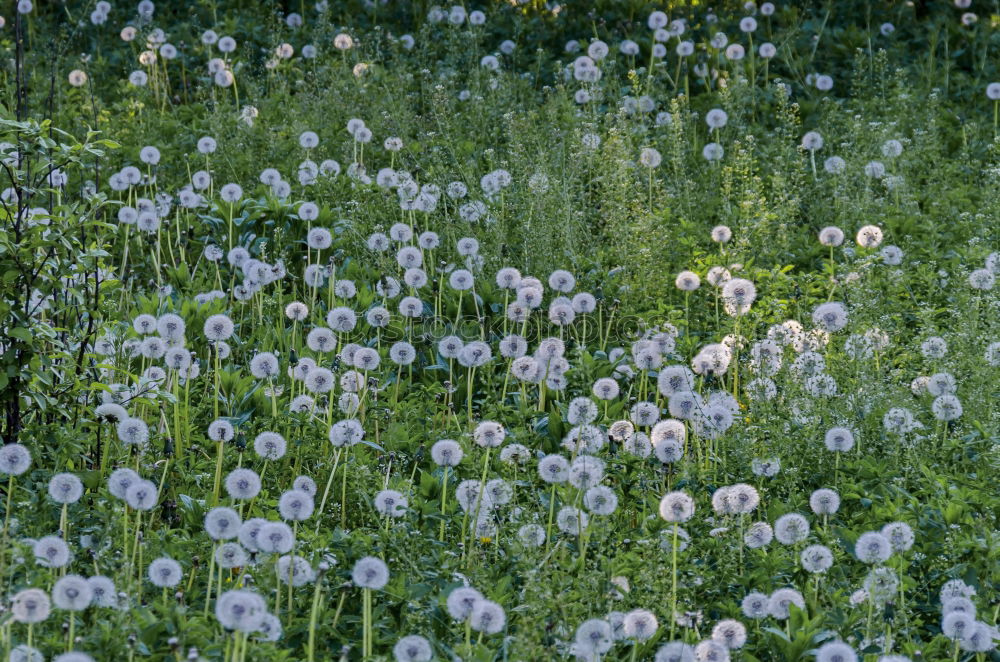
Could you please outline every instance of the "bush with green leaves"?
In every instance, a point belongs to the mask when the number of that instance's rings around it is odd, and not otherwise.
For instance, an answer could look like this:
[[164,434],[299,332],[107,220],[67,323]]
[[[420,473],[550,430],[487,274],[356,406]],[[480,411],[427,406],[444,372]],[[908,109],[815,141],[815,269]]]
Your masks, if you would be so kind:
[[104,149],[118,147],[114,142],[89,133],[82,143],[48,122],[0,120],[0,125],[13,142],[4,142],[3,169],[5,182],[0,239],[0,271],[3,275],[0,318],[4,334],[0,388],[4,398],[4,443],[16,442],[25,426],[37,425],[66,404],[64,399],[87,387],[90,379],[88,348],[102,324],[103,296],[114,276],[101,266],[101,259],[108,256],[104,249],[105,238],[115,228],[104,220],[106,196],[86,186],[79,192],[67,191],[67,183],[104,155]]

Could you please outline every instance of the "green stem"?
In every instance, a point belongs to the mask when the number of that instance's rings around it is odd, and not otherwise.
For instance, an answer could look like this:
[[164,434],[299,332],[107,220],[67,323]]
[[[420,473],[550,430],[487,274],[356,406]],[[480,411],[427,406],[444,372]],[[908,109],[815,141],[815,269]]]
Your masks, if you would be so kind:
[[551,537],[551,532],[554,519],[555,500],[557,483],[553,483],[550,493],[550,498],[549,513],[546,534],[546,545],[545,550],[547,554],[550,545]]
[[677,592],[677,558],[678,536],[678,525],[675,521],[673,528],[672,551],[672,580],[670,621],[670,640],[673,640],[675,628],[676,620]]
[[440,524],[439,541],[443,541],[445,532],[446,518],[446,511],[448,480],[448,475],[449,467],[445,465],[444,470],[441,509],[441,515],[442,519]]
[[317,520],[316,525],[316,531],[317,535],[322,521],[322,516],[329,493],[339,462],[342,450],[342,448],[338,448],[335,455],[335,460],[330,472],[321,501],[319,510],[316,515]]

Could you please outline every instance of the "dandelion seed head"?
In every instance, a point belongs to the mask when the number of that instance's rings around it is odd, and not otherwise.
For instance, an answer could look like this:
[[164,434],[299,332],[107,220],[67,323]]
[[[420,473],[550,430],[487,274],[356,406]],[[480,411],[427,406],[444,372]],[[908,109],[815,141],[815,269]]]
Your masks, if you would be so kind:
[[378,492],[373,501],[375,508],[380,515],[396,518],[406,515],[407,500],[403,494],[395,490],[386,489]]
[[966,612],[958,611],[953,611],[943,616],[941,623],[941,630],[944,635],[950,639],[955,640],[962,640],[968,637],[974,628],[976,622],[974,617]]
[[251,469],[243,468],[238,468],[229,473],[226,477],[224,485],[228,495],[232,498],[238,500],[252,499],[261,491],[261,480],[258,474]]
[[500,446],[503,442],[506,436],[506,432],[503,426],[499,423],[492,421],[483,421],[478,424],[473,432],[473,439],[478,446],[485,447],[490,447],[494,448]]
[[784,545],[793,545],[804,540],[808,537],[810,528],[808,521],[801,515],[797,513],[788,513],[778,518],[775,522],[774,527],[775,538]]
[[433,650],[428,640],[422,636],[416,635],[403,636],[393,647],[393,654],[396,658],[396,662],[429,662],[433,656]]
[[506,624],[506,615],[503,609],[499,604],[482,598],[474,603],[469,619],[472,630],[486,634],[495,634],[503,630]]
[[855,444],[855,438],[854,434],[850,429],[843,427],[833,427],[827,431],[824,438],[824,442],[828,450],[835,452],[846,452],[851,450]]
[[[283,554],[289,552],[294,544],[294,535],[292,529],[283,522],[265,522],[260,525],[254,538],[256,549],[263,552]],[[248,537],[251,532],[247,531]]]
[[901,553],[909,550],[913,545],[915,541],[915,536],[911,527],[904,522],[897,521],[887,524],[881,529],[880,533],[888,539],[894,553]]
[[216,540],[225,540],[237,537],[241,523],[240,517],[234,509],[226,507],[216,507],[206,513],[204,523],[205,529],[209,536]]
[[893,551],[892,545],[889,539],[881,533],[872,531],[861,534],[858,538],[855,544],[854,551],[856,556],[861,562],[871,564],[880,564],[889,559]]
[[369,556],[358,560],[355,564],[352,570],[352,581],[359,587],[375,590],[380,590],[388,583],[389,577],[389,570],[385,563],[380,559]]
[[767,614],[778,620],[784,620],[789,618],[791,607],[793,605],[799,609],[805,609],[805,601],[801,593],[794,589],[788,588],[776,590],[769,596],[767,606]]
[[248,633],[256,631],[263,621],[267,613],[264,601],[257,593],[244,589],[226,591],[221,594],[216,601],[215,614],[221,625],[227,629]]
[[841,501],[839,495],[834,490],[822,488],[814,491],[810,497],[810,507],[815,514],[820,515],[831,515],[836,513],[840,506]]
[[31,467],[31,455],[26,447],[18,443],[0,445],[0,473],[10,476],[17,476],[25,473]]
[[278,508],[281,518],[287,521],[303,521],[307,519],[312,515],[314,508],[314,504],[313,497],[309,494],[300,490],[292,489],[283,493],[279,499]]
[[293,482],[293,489],[304,493],[311,497],[315,498],[318,490],[317,485],[313,479],[308,476],[302,475],[297,477]]
[[146,511],[150,510],[155,506],[159,499],[158,486],[151,481],[142,479],[129,486],[125,493],[125,500],[129,507],[137,510]]
[[221,314],[216,314],[208,317],[204,324],[204,333],[207,339],[211,341],[221,341],[228,340],[232,335],[234,331],[234,325],[232,321],[228,316]]
[[148,568],[148,575],[149,579],[155,586],[163,588],[176,586],[183,578],[183,571],[180,565],[176,560],[166,557],[162,557],[152,561]]
[[452,619],[458,622],[466,621],[470,616],[475,605],[484,599],[480,592],[470,587],[460,587],[451,591],[447,597],[446,602],[446,607]]
[[56,503],[67,504],[76,503],[82,497],[83,491],[83,485],[81,481],[75,474],[67,473],[61,473],[53,476],[49,481],[48,490],[50,496]]
[[11,611],[14,620],[20,623],[27,624],[39,623],[47,619],[51,610],[51,602],[47,593],[38,588],[31,588],[20,591],[13,596]]
[[680,491],[675,491],[667,494],[662,498],[659,507],[659,513],[662,519],[670,523],[675,523],[684,522],[688,520],[693,516],[695,508],[693,499],[685,493]]
[[696,662],[695,652],[693,647],[686,643],[678,641],[674,641],[665,644],[658,649],[653,662]]
[[580,624],[577,628],[575,635],[576,650],[591,656],[601,655],[609,651],[613,643],[612,629],[610,623],[603,619],[589,619]]
[[275,461],[280,459],[285,455],[287,448],[287,443],[283,436],[277,433],[265,431],[259,434],[255,437],[254,444],[254,449],[258,456],[265,460]]
[[858,657],[853,648],[844,642],[836,641],[832,641],[822,644],[816,651],[816,658],[817,662],[857,662]]
[[294,587],[302,586],[312,582],[315,578],[316,574],[312,567],[306,559],[302,557],[294,555],[284,555],[279,558],[276,565],[276,575],[282,583],[289,584]]
[[92,594],[92,603],[100,607],[108,607],[113,608],[118,605],[118,598],[113,580],[105,576],[98,575],[90,577],[86,580],[90,587]]

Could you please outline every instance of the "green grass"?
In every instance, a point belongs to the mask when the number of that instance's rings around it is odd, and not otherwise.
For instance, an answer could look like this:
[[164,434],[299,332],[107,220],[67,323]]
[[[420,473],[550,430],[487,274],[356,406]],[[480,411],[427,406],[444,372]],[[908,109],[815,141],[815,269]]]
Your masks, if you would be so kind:
[[[49,660],[73,649],[99,660],[424,660],[392,649],[407,634],[426,638],[434,660],[662,660],[671,641],[694,648],[722,621],[740,620],[748,631],[732,660],[830,660],[830,644],[844,641],[861,660],[999,660],[991,642],[977,643],[953,636],[942,587],[972,596],[979,642],[993,639],[999,607],[997,10],[948,3],[787,3],[770,16],[758,12],[753,49],[771,42],[774,58],[751,57],[742,3],[721,2],[711,22],[704,6],[683,3],[486,3],[484,24],[433,22],[429,3],[294,7],[304,25],[292,28],[278,3],[161,3],[147,22],[131,6],[112,7],[103,25],[88,21],[94,3],[41,4],[20,17],[11,7],[1,32],[4,208],[0,212],[3,442],[24,446],[31,463],[15,477],[6,445],[0,458],[0,645],[4,655],[29,642]],[[257,549],[245,533],[225,549],[244,560],[222,569],[214,556],[222,542],[206,533],[205,515],[230,506],[242,521],[287,519],[295,545],[278,553]],[[635,406],[681,417],[658,373],[672,365],[696,369],[688,387],[714,424],[697,417],[682,419],[682,458],[665,463],[665,427],[641,420]],[[216,611],[221,594],[241,589],[255,593],[272,616],[270,631],[241,632]],[[913,545],[868,564],[857,559],[857,539],[903,521],[914,533]],[[112,579],[118,595],[78,611],[63,608],[67,574]],[[447,597],[464,584],[503,608],[499,628],[481,625],[482,602],[471,618],[453,619]],[[798,512],[810,523],[805,539],[752,548],[742,536]],[[802,608],[753,619],[740,605],[749,593],[800,592]],[[649,637],[579,638],[648,609],[658,621]],[[646,20],[655,8],[688,22],[662,59]],[[148,481],[148,510],[113,493],[110,475],[129,467]],[[586,455],[603,468],[596,482],[611,491],[618,506],[604,516],[579,480]],[[278,501],[305,475],[314,483],[313,514],[300,523]],[[611,48],[598,81],[579,82],[572,63],[600,38]],[[709,282],[709,271],[749,280],[757,296],[742,314],[732,314],[732,293]],[[363,590],[352,575],[356,562],[376,556],[389,567],[386,585]],[[222,484],[237,467],[257,472],[263,487],[253,498],[235,499]],[[490,359],[473,367],[438,344],[447,336],[486,344]],[[540,281],[531,305],[495,279],[501,267]],[[64,538],[71,560],[52,568],[35,560],[37,539]],[[849,315],[843,328],[824,335],[812,316],[819,305],[841,302]],[[323,348],[308,333],[336,326],[328,312],[345,306],[358,320]],[[57,603],[42,622],[27,624],[25,589],[41,589]],[[140,65],[145,40],[161,28],[177,57]],[[576,465],[571,482],[547,483],[538,465],[548,454]],[[180,564],[182,576],[168,588],[147,577],[151,561],[166,556]],[[143,332],[133,323],[141,315],[178,315],[187,330]],[[75,474],[83,493],[63,506],[49,490],[56,474]],[[721,487],[759,495],[759,505],[742,514],[725,510]],[[694,514],[675,524],[660,501],[671,491],[693,499]],[[801,561],[805,547],[823,544],[833,557],[826,572],[810,574]],[[744,60],[730,60],[709,42],[718,31],[748,48]],[[827,450],[824,438],[836,426],[852,430],[856,444],[844,453]],[[289,588],[278,561],[285,553],[301,557],[303,584]],[[223,346],[206,336],[206,319],[224,314],[234,323]],[[816,514],[809,497],[819,488],[839,493],[836,513]],[[254,444],[264,432],[281,434],[288,450],[266,459]],[[453,439],[465,456],[445,469],[431,448]],[[149,437],[134,445],[113,419],[124,411]],[[488,447],[475,431],[484,421],[503,425],[500,447]],[[237,40],[231,54],[201,42],[206,28]],[[406,273],[395,251],[415,245],[422,273]],[[354,419],[364,440],[344,447],[335,432]],[[215,84],[208,60],[223,59],[235,84]],[[512,333],[525,338],[527,357],[516,362],[505,349]],[[378,511],[388,489],[406,504],[394,517]],[[271,351],[276,374],[251,369],[252,358]],[[952,420],[939,420],[952,389],[963,412]],[[675,283],[681,271],[700,277],[700,288],[682,292]],[[613,377],[621,392],[603,401],[593,387]],[[566,269],[576,279],[558,292],[549,274]],[[880,228],[877,246],[856,239],[864,225]],[[372,234],[412,233],[375,250]],[[302,376],[327,368],[329,392]],[[220,444],[208,429],[216,420],[234,432]],[[843,245],[818,240],[833,225],[845,233]],[[916,423],[901,432],[891,422],[904,408]],[[371,142],[357,141],[346,127],[360,119]],[[242,246],[251,263],[235,265],[224,253]],[[472,289],[451,283],[455,270],[468,269]],[[722,108],[728,121],[717,130],[704,117]],[[330,244],[307,241],[310,230],[330,230]],[[212,185],[190,192],[199,171],[210,173]],[[813,153],[802,136],[817,131],[824,145]],[[932,336],[946,345],[941,356],[922,349]],[[303,302],[309,312],[293,321],[285,307]],[[238,183],[239,200],[223,200],[222,187]],[[218,149],[199,153],[199,138],[212,136]],[[652,168],[639,161],[654,148],[662,160]],[[141,149],[156,146],[159,162],[142,161]],[[704,148],[719,143],[722,159],[707,160]],[[878,579],[891,587],[883,593],[862,591]],[[623,39],[637,43],[638,55],[618,51]],[[372,309],[387,309],[384,325],[368,319]],[[319,144],[302,147],[302,132],[316,132]],[[809,378],[807,363],[822,362],[821,378]],[[720,225],[732,231],[728,242],[712,240]],[[412,317],[402,311],[405,297],[417,297]],[[143,87],[129,83],[130,73],[145,70]],[[274,168],[282,189],[260,180]],[[392,358],[408,342],[412,362]],[[338,50],[337,35],[351,35],[352,47]],[[597,408],[579,420],[582,397]],[[823,92],[814,81],[830,75],[834,86]],[[128,24],[139,36],[125,42],[119,34]],[[690,38],[695,55],[675,53]]]

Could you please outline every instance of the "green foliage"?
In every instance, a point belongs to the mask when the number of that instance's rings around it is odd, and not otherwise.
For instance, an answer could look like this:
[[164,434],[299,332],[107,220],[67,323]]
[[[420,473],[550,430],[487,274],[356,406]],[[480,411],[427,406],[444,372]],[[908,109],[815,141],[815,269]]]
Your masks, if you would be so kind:
[[[996,107],[983,91],[996,79],[997,17],[981,13],[973,23],[949,2],[787,2],[742,34],[743,2],[683,2],[485,2],[486,23],[432,21],[426,2],[202,2],[160,2],[150,19],[115,5],[104,23],[87,21],[94,3],[42,3],[8,19],[0,45],[5,57],[0,238],[0,381],[3,440],[29,448],[32,468],[1,481],[0,577],[5,605],[28,586],[51,591],[62,574],[107,575],[124,595],[115,608],[59,609],[31,630],[0,609],[0,646],[32,642],[49,657],[74,648],[108,659],[207,660],[387,660],[404,634],[427,636],[437,658],[487,661],[569,659],[579,624],[638,608],[652,609],[660,625],[645,642],[617,641],[601,660],[651,660],[670,637],[696,645],[724,618],[748,624],[742,660],[811,660],[825,642],[845,640],[869,660],[890,653],[945,661],[957,650],[941,629],[941,585],[958,578],[974,590],[979,619],[995,626],[1000,580],[1000,432],[996,359],[998,290],[970,287],[969,275],[1000,249],[1000,159]],[[279,520],[281,496],[303,475],[316,483],[314,515],[294,525],[295,549],[317,575],[294,590],[281,581],[273,554],[256,550],[240,567],[219,569],[204,517],[221,504],[242,517]],[[685,422],[684,459],[667,463],[635,451],[643,438],[606,433],[630,426],[642,401],[673,417],[657,371],[697,364],[694,391],[722,402],[733,423],[716,435],[695,419]],[[597,515],[580,488],[541,480],[539,456],[578,457],[576,396],[596,401],[604,485],[619,499],[614,514]],[[916,541],[884,563],[901,584],[887,601],[860,592],[872,570],[854,552],[858,537],[896,520],[912,526]],[[277,642],[227,631],[213,612],[220,592],[255,590],[283,626]],[[562,341],[567,370],[551,381],[518,378],[499,342],[514,332],[527,338],[529,357],[546,337]],[[478,636],[448,614],[446,595],[468,584],[505,608],[503,631]],[[410,284],[395,252],[408,238],[377,251],[368,240],[399,225],[440,238],[418,250],[426,284]],[[808,541],[750,548],[746,527],[791,513],[810,517]],[[739,607],[744,595],[791,587],[804,597],[787,619],[749,619]],[[563,326],[549,317],[560,301],[547,276],[568,269],[595,304]],[[494,280],[501,266],[540,279],[545,305],[509,319],[517,294]],[[481,524],[455,501],[483,481],[503,480],[512,495]],[[126,466],[152,482],[157,502],[143,512],[111,492],[108,476]],[[366,555],[384,559],[391,576],[368,612],[350,571]],[[942,422],[921,377],[953,374],[963,416]],[[697,504],[675,553],[673,527],[658,514],[662,495],[679,489]],[[753,282],[758,296],[744,315],[730,315],[713,269]],[[720,487],[752,484],[762,503],[744,515],[712,511]],[[489,344],[493,359],[473,369],[437,344],[447,335]],[[339,306],[359,317],[328,349],[305,340]],[[35,562],[34,541],[50,534],[67,539],[74,557],[64,569]],[[577,80],[573,63],[596,38],[610,45],[596,81]],[[814,329],[813,310],[829,300],[845,303],[850,322],[832,335]],[[256,471],[264,486],[255,498],[236,500],[221,483],[238,467]],[[145,574],[152,558],[176,558],[185,576],[175,587],[156,588]],[[48,488],[60,471],[79,477],[84,496],[62,508]],[[829,546],[835,563],[824,573],[807,573],[800,556],[810,543]],[[654,8],[686,21],[683,33],[658,39],[646,22]],[[177,314],[187,327],[178,335],[137,328],[138,316]],[[351,418],[363,426],[365,438],[347,447],[331,445],[330,425]],[[820,487],[839,491],[841,508],[828,516],[811,513],[810,495]],[[848,426],[858,441],[849,453],[827,451],[823,435],[834,426]],[[587,506],[589,527],[549,527],[550,512]],[[484,419],[504,424],[504,447],[487,450],[473,436]],[[431,457],[435,441],[455,438],[465,458],[447,469]],[[150,439],[134,445],[120,429],[116,407],[146,424]],[[808,348],[836,389],[820,393],[800,361]],[[205,323],[213,314],[231,317],[235,332],[222,343],[206,337]],[[269,459],[254,444],[266,431],[283,435],[288,452]],[[726,368],[703,369],[698,352],[725,343]],[[305,367],[331,370],[332,391],[307,386]],[[386,488],[406,499],[398,518],[375,505]],[[871,224],[886,235],[880,247],[859,246],[854,233]],[[748,51],[734,60],[710,41],[718,31]],[[883,417],[902,406],[917,424],[901,433]],[[822,246],[816,235],[829,225],[845,230],[844,245]],[[208,28],[238,41],[231,52],[201,41]],[[592,388],[603,377],[617,380],[621,394],[603,401]],[[278,371],[263,375],[250,364],[263,352],[273,352]],[[414,361],[397,365],[389,350],[401,341],[413,345]],[[379,367],[360,367],[350,358],[360,347],[377,352]],[[699,275],[701,287],[685,293],[675,283],[681,270]],[[547,530],[543,545],[530,545],[520,533],[527,524]],[[212,438],[208,427],[219,420],[235,428],[231,441]],[[475,287],[460,292],[448,281],[466,267]],[[372,130],[369,143],[344,130],[353,118]],[[937,358],[920,347],[939,335],[949,349]],[[650,339],[659,349],[651,367],[639,360]],[[389,310],[384,326],[365,318],[378,305]],[[720,108],[726,125],[710,129],[705,116]],[[415,317],[399,308],[404,296],[418,297]],[[301,321],[287,314],[291,301],[309,306]],[[802,143],[809,130],[824,138],[813,152]],[[219,194],[227,183],[243,188],[236,201]],[[759,356],[774,339],[777,368]],[[330,231],[329,246],[308,237],[317,228]],[[765,39],[777,48],[766,62],[757,49]],[[618,51],[625,38],[637,43],[637,56]],[[218,142],[210,154],[197,148],[204,135]],[[462,238],[478,240],[478,251],[457,250]],[[710,142],[722,147],[722,159],[704,157]],[[319,145],[303,147],[304,131],[317,132]],[[731,240],[712,240],[716,226],[727,226]],[[686,38],[694,43],[691,57],[675,51]]]
[[6,442],[15,441],[27,419],[60,406],[61,397],[73,397],[80,388],[81,372],[94,362],[87,355],[87,346],[100,325],[101,300],[114,285],[114,279],[101,268],[103,258],[108,256],[102,236],[110,226],[102,218],[107,199],[102,193],[64,200],[61,182],[105,155],[104,150],[117,148],[119,144],[90,132],[83,142],[45,122],[3,120],[0,127],[15,142],[6,144],[3,171],[7,185],[0,221],[0,280],[4,294],[0,302],[0,324],[6,338],[0,363],[0,391],[4,405]]

